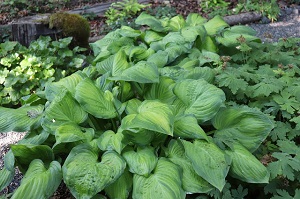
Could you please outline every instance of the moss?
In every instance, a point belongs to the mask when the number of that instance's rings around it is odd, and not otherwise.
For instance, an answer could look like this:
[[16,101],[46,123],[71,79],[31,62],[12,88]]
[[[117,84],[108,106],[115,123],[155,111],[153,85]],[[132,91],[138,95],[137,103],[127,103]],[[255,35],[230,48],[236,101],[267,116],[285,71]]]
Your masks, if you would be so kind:
[[61,29],[64,37],[73,37],[72,44],[71,42],[72,47],[78,46],[88,48],[89,46],[88,40],[90,35],[90,26],[88,21],[83,17],[77,14],[61,13],[63,12],[59,13],[56,13],[51,15],[49,21],[49,28],[54,28]]

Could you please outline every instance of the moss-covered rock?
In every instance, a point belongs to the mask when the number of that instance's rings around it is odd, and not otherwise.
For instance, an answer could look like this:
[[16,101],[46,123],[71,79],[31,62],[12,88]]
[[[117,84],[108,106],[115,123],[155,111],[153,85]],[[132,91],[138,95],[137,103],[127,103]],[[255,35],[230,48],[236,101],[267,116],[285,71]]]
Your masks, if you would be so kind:
[[89,46],[88,40],[90,35],[90,26],[88,21],[83,17],[81,16],[82,15],[59,12],[60,13],[55,13],[50,16],[49,21],[49,28],[54,28],[61,29],[64,37],[73,37],[72,44],[71,42],[72,47],[78,46],[88,48]]

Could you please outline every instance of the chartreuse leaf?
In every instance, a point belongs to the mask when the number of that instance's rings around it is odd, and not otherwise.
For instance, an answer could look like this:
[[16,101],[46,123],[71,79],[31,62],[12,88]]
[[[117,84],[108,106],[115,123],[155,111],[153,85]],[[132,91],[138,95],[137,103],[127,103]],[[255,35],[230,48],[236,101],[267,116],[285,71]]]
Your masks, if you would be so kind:
[[110,118],[114,118],[117,116],[117,112],[114,106],[113,102],[113,98],[112,94],[108,91],[105,92],[96,87],[96,86],[92,80],[88,78],[86,78],[77,85],[76,90],[75,97],[76,99],[80,104],[83,109],[94,116],[98,118],[102,118],[106,119]]
[[162,39],[163,39],[164,34],[160,33],[150,30],[146,30],[145,33],[144,38],[143,38],[146,43],[149,44],[153,42],[158,41]]
[[118,80],[131,81],[141,83],[155,83],[159,82],[159,77],[158,68],[151,62],[141,61],[125,70],[121,73],[117,75],[112,75],[114,76],[108,79],[114,80]]
[[153,100],[157,99],[164,103],[168,104],[172,104],[173,102],[176,98],[175,94],[173,93],[173,89],[175,85],[175,81],[167,77],[160,77],[160,79],[159,83],[151,84],[146,90],[145,95],[144,93],[144,98],[148,100]]
[[133,181],[133,190],[132,199],[141,199],[160,198],[185,199],[185,193],[182,188],[181,175],[179,167],[175,164],[169,161],[165,158],[160,158],[154,171],[149,177],[139,176],[141,175],[134,174]]
[[120,155],[113,151],[108,151],[103,154],[100,162],[98,162],[98,150],[94,149],[90,146],[86,144],[81,144],[72,149],[63,166],[63,174],[64,180],[66,184],[70,190],[73,196],[77,198],[91,198],[110,184],[116,181],[122,174],[126,166],[126,162]]
[[224,151],[231,157],[232,161],[229,174],[233,177],[248,183],[268,183],[269,181],[270,174],[265,166],[253,155],[249,152],[246,148],[239,144],[234,144],[232,149]]
[[129,172],[127,168],[126,168],[121,176],[113,183],[105,188],[105,192],[109,197],[110,198],[123,199],[127,199],[132,189],[133,181],[133,175]]
[[40,122],[44,107],[40,105],[38,106],[26,106],[16,109],[15,109],[0,107],[0,132],[9,132],[13,131],[18,132],[24,132],[36,127],[41,123],[38,122]]
[[180,30],[181,34],[185,39],[188,42],[194,42],[198,37],[201,38],[201,42],[203,40],[206,35],[206,31],[204,27],[205,26],[198,26],[194,27],[192,26],[189,26],[185,27]]
[[138,110],[139,106],[143,103],[141,101],[136,98],[129,100],[127,103],[125,110],[128,115],[131,114],[138,114]]
[[75,94],[75,89],[77,85],[85,76],[82,72],[79,71],[75,73],[62,79],[57,82],[53,82],[47,85],[45,89],[45,93],[46,97],[49,101],[52,101],[63,89],[67,89],[72,95],[73,97]]
[[130,114],[126,116],[122,119],[122,121],[121,125],[119,129],[121,131],[127,130],[136,132],[139,129],[145,129],[169,135],[173,135],[173,129],[174,119],[173,112],[170,105],[165,104],[158,101],[152,100],[144,100],[138,109],[138,113],[136,114]]
[[225,108],[219,111],[217,115],[213,118],[212,122],[213,126],[217,129],[215,132],[214,137],[221,140],[234,142],[242,144],[247,149],[251,152],[255,151],[266,138],[274,126],[270,119],[265,115],[259,111],[249,108],[245,107],[241,108],[234,107],[230,108]]
[[55,131],[57,127],[65,123],[74,122],[72,123],[78,124],[82,123],[86,120],[88,115],[80,106],[74,99],[70,93],[65,89],[64,88],[60,94],[56,96],[49,106],[47,108],[45,112],[45,117],[42,124],[43,127],[53,131]]
[[186,24],[186,23],[182,15],[178,15],[173,17],[170,19],[168,26],[172,29],[169,31],[180,31]]
[[229,166],[231,162],[230,158],[219,148],[212,142],[208,142],[203,140],[196,140],[192,143],[188,141],[182,140],[183,146],[184,144],[185,154],[192,163],[193,167],[197,174],[207,181],[221,192],[225,184],[225,178],[227,175],[229,170]]
[[214,187],[196,173],[192,165],[192,162],[187,158],[185,154],[185,150],[182,144],[179,140],[170,140],[169,144],[167,149],[168,159],[182,168],[183,175],[182,176],[182,185],[183,189],[187,192],[194,193],[207,193],[207,192],[212,190]]
[[103,151],[110,150],[114,150],[120,154],[122,150],[125,146],[122,141],[124,136],[123,134],[119,132],[120,133],[114,133],[113,131],[109,130],[107,131],[105,131],[97,140],[97,144],[99,148]]
[[130,67],[130,64],[128,63],[126,54],[124,50],[120,50],[115,54],[112,67],[112,75],[115,76],[122,74],[122,72]]
[[185,114],[193,114],[197,119],[201,123],[210,120],[218,111],[223,104],[225,100],[225,95],[223,91],[215,86],[206,82],[206,81],[202,79],[196,80],[187,79],[176,83],[174,90],[175,95],[181,100],[182,100],[187,107]]
[[186,23],[190,26],[196,26],[203,25],[207,20],[207,19],[203,17],[196,13],[191,13],[187,16],[186,21]]
[[156,166],[158,159],[159,158],[155,155],[154,148],[149,146],[145,146],[147,147],[139,147],[135,150],[131,147],[126,148],[122,153],[122,155],[126,161],[129,167],[129,171],[132,173],[147,177],[149,176],[152,171]]
[[184,139],[203,139],[208,140],[207,136],[204,131],[198,124],[197,120],[194,115],[183,115],[179,116],[176,116],[174,124],[174,135]]
[[216,16],[208,21],[209,22],[204,23],[204,26],[206,30],[208,35],[215,35],[220,31],[226,27],[230,26],[224,21],[224,19],[220,16],[218,15]]
[[56,161],[52,161],[47,168],[42,161],[43,160],[35,159],[30,163],[29,168],[22,180],[19,188],[15,192],[12,197],[12,199],[17,199],[26,197],[27,198],[32,198],[47,199],[52,196],[58,187],[62,180],[61,165]]
[[19,144],[15,145],[11,145],[11,149],[13,153],[16,160],[16,162],[19,168],[22,172],[27,170],[28,167],[32,160],[36,159],[40,159],[45,163],[49,163],[54,160],[54,154],[52,150],[49,146],[45,145],[41,145],[23,144]]

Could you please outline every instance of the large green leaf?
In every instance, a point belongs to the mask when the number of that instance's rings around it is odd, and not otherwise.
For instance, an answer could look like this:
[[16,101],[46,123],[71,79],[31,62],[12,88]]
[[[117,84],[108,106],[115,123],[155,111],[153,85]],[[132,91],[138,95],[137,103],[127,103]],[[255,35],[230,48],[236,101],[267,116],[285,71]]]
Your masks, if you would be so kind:
[[195,42],[198,37],[202,40],[201,41],[203,40],[206,35],[206,31],[204,27],[205,26],[197,26],[195,27],[190,26],[186,27],[185,26],[182,30],[181,28],[181,34],[185,39],[188,42]]
[[238,108],[233,107],[231,108],[225,108],[219,111],[218,113],[212,121],[213,126],[217,129],[215,132],[214,137],[222,141],[226,142],[226,141],[239,143],[246,147],[250,152],[254,152],[267,137],[274,126],[270,119],[265,115],[259,111],[255,109],[247,108],[248,107]]
[[172,28],[171,29],[170,31],[180,31],[186,24],[186,23],[182,15],[178,15],[173,17],[172,17],[169,22],[168,27]]
[[126,148],[122,153],[122,155],[126,161],[129,167],[129,171],[132,173],[140,175],[147,177],[152,171],[156,166],[158,159],[159,158],[155,155],[154,148],[149,146],[147,147],[139,147],[135,150],[131,147]]
[[187,114],[193,114],[197,119],[201,123],[209,120],[215,116],[220,108],[223,104],[225,100],[225,95],[223,91],[215,86],[206,82],[206,81],[202,79],[196,80],[192,80],[188,79],[177,83],[174,89],[175,94],[179,99],[183,101],[187,108],[185,112]]
[[197,174],[207,181],[221,192],[225,184],[225,179],[228,173],[231,161],[228,155],[225,154],[221,149],[217,147],[214,143],[201,140],[196,140],[192,143],[188,141],[182,140],[185,149],[185,153],[188,158],[192,163],[193,167]]
[[173,135],[173,129],[174,119],[173,112],[170,105],[165,104],[158,101],[152,100],[144,100],[138,109],[138,113],[136,114],[132,114],[128,115],[122,119],[122,122],[119,130],[121,131],[126,130],[134,131],[135,132],[140,130],[138,129],[146,129],[169,135]]
[[27,106],[16,109],[15,109],[0,107],[0,132],[9,132],[13,131],[18,132],[25,132],[40,125],[40,121],[43,111],[44,106],[38,105],[40,106]]
[[74,98],[75,93],[75,89],[77,85],[85,76],[82,72],[79,71],[75,73],[62,79],[57,82],[50,83],[46,85],[45,92],[45,93],[47,100],[52,101],[63,89],[67,89],[72,95]]
[[133,182],[133,178],[132,174],[127,170],[129,169],[125,169],[123,174],[113,183],[105,188],[105,193],[112,199],[127,199],[132,189]]
[[42,161],[38,159],[36,159],[31,162],[28,170],[22,180],[19,188],[15,192],[12,197],[12,199],[17,199],[26,197],[27,198],[32,198],[47,199],[52,196],[60,184],[62,179],[61,167],[58,161],[54,161],[50,163],[49,167],[46,167]]
[[0,170],[0,191],[2,191],[5,187],[9,185],[13,179],[15,174],[15,167],[14,169],[15,160],[14,156],[11,150],[9,150],[5,155],[3,159],[4,163],[4,167]]
[[114,150],[120,154],[122,150],[125,146],[122,141],[124,136],[123,134],[119,132],[120,133],[114,133],[113,131],[109,130],[107,131],[105,131],[97,140],[97,144],[99,148],[103,151],[110,150]]
[[96,86],[91,79],[87,78],[86,78],[77,85],[76,90],[75,96],[76,100],[80,103],[84,110],[98,118],[102,118],[106,119],[110,118],[114,118],[117,116],[117,112],[114,106],[113,102],[113,98],[112,94],[108,91],[103,92],[103,91],[96,87]]
[[121,74],[122,74],[122,72],[130,67],[130,66],[127,60],[127,57],[124,50],[120,50],[115,54],[112,67],[112,74],[113,76],[117,76]]
[[150,85],[148,89],[147,87],[145,94],[144,93],[144,98],[148,100],[155,100],[157,99],[164,103],[168,104],[172,104],[176,97],[173,92],[173,90],[175,83],[173,80],[167,77],[160,77],[160,79],[159,83],[153,84]]
[[144,41],[148,44],[152,43],[152,42],[161,40],[163,38],[164,34],[160,33],[150,30],[146,30],[145,33],[144,37]]
[[163,68],[168,62],[168,53],[164,51],[161,50],[157,52],[148,57],[147,62],[155,64],[157,67],[158,68]]
[[98,162],[98,150],[94,149],[90,146],[86,144],[82,144],[72,149],[63,166],[63,172],[64,180],[71,192],[75,197],[80,199],[87,198],[91,198],[110,184],[117,180],[121,176],[124,171],[126,164],[125,160],[117,153],[113,151],[108,151],[103,154],[100,162]]
[[234,144],[232,150],[229,150],[225,151],[232,159],[232,165],[231,165],[229,174],[233,177],[248,183],[268,183],[269,181],[270,174],[265,166],[253,155],[249,152],[246,148],[239,144]]
[[48,163],[52,162],[54,159],[54,155],[52,150],[49,146],[45,145],[41,145],[23,144],[19,144],[15,145],[11,145],[11,149],[15,157],[17,165],[18,165],[19,169],[23,172],[27,170],[30,163],[35,159],[41,159],[43,162]]
[[136,24],[141,25],[145,25],[149,26],[152,30],[159,32],[165,32],[167,29],[159,19],[155,18],[155,17],[145,13],[146,12],[144,12],[140,14],[135,21]]
[[55,131],[57,127],[65,123],[74,122],[72,123],[78,124],[82,123],[86,120],[88,115],[80,106],[74,99],[70,93],[65,89],[58,95],[55,98],[47,108],[45,112],[45,117],[42,123],[43,127],[50,130]]
[[204,23],[204,26],[206,30],[208,35],[215,35],[226,27],[230,26],[224,21],[224,19],[220,16],[218,15],[216,16],[208,21],[209,22]]
[[194,115],[183,115],[175,118],[174,129],[174,135],[184,139],[203,139],[208,140],[207,136],[203,129],[199,126],[197,120]]
[[167,149],[168,159],[170,160],[181,167],[183,172],[182,181],[182,185],[183,189],[187,192],[194,193],[206,193],[214,188],[213,187],[212,185],[211,185],[205,180],[196,173],[192,165],[192,162],[187,158],[185,154],[185,150],[182,144],[179,140],[171,140],[169,144]]
[[141,61],[119,73],[121,74],[115,75],[113,73],[113,77],[109,78],[112,80],[118,80],[131,81],[141,83],[155,83],[159,82],[159,77],[158,68],[151,62]]
[[182,188],[181,175],[179,167],[173,163],[164,158],[160,158],[154,171],[149,177],[146,177],[135,174],[133,180],[133,193],[132,198],[135,199],[165,198],[166,199],[185,199],[185,193]]
[[[122,133],[124,136],[123,142],[126,143],[131,143],[131,142],[136,144],[139,146],[145,146],[151,143],[155,137],[155,133],[157,133],[150,130],[145,129],[141,129],[135,130],[136,129],[131,129],[129,130],[122,131]],[[158,133],[158,134],[165,135],[165,134]]]
[[191,13],[187,16],[186,21],[186,23],[190,26],[196,26],[203,25],[207,20],[207,19],[203,17],[196,13]]

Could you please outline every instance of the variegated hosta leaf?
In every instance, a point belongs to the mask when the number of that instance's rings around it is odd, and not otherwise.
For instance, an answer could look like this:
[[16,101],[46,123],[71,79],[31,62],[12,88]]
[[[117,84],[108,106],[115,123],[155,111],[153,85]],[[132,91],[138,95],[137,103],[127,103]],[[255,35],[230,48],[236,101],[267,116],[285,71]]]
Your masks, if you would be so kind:
[[98,88],[96,86],[91,79],[87,78],[86,78],[77,85],[75,95],[76,100],[78,101],[84,110],[98,118],[108,119],[110,118],[114,118],[117,116],[117,112],[114,106],[113,102],[113,98],[112,94],[108,91],[104,92]]
[[52,162],[54,159],[54,154],[52,150],[49,146],[45,145],[38,145],[26,144],[20,145],[22,144],[18,144],[16,145],[11,145],[11,149],[15,157],[17,165],[22,172],[26,171],[30,163],[35,159],[40,159],[44,161],[42,162],[48,163]]
[[74,99],[70,93],[66,90],[63,90],[60,94],[55,97],[55,98],[47,108],[45,112],[45,117],[43,121],[42,126],[46,129],[50,131],[55,131],[57,127],[65,123],[74,122],[72,123],[78,124],[82,123],[86,120],[88,115],[80,106]]
[[121,125],[119,130],[122,131],[127,130],[136,132],[140,129],[147,129],[149,130],[158,132],[169,135],[173,135],[173,129],[174,119],[173,112],[170,105],[165,104],[158,101],[150,100],[144,100],[138,109],[138,113],[136,114],[130,114],[123,118],[122,121]]
[[226,27],[230,26],[224,21],[224,19],[220,16],[218,15],[216,16],[208,21],[209,22],[204,23],[204,26],[207,32],[207,34],[211,36],[211,35],[215,35],[216,34],[220,31]]
[[123,171],[125,172],[113,183],[105,188],[105,193],[112,199],[127,199],[129,195],[132,190],[133,179],[133,175],[129,172],[127,168]]
[[0,107],[0,132],[9,132],[13,131],[18,132],[25,132],[40,125],[40,121],[43,111],[44,107],[40,105],[38,106],[28,106],[15,109]]
[[148,177],[141,176],[137,174],[134,174],[133,183],[133,192],[132,199],[150,199],[154,198],[177,199],[185,199],[185,193],[182,188],[181,175],[179,167],[175,164],[171,162],[164,158],[160,158],[155,169],[153,173]]
[[207,192],[212,190],[214,187],[196,173],[192,165],[191,161],[187,158],[185,154],[185,150],[182,144],[179,140],[171,140],[169,144],[167,149],[168,159],[182,168],[183,173],[182,178],[182,185],[183,189],[187,192],[194,193],[207,193]]
[[159,100],[163,103],[170,104],[172,104],[176,98],[175,93],[174,95],[173,90],[175,83],[173,80],[167,77],[160,77],[160,79],[159,83],[157,83],[150,85],[148,89],[146,89],[146,91],[144,95],[144,98],[148,100],[154,100],[158,99]]
[[135,98],[133,99],[132,99],[128,101],[127,102],[125,110],[128,115],[131,114],[138,114],[138,108],[142,103],[141,101]]
[[[145,146],[151,143],[155,137],[156,132],[150,130],[144,129],[140,129],[136,131],[132,129],[130,130],[121,131],[124,136],[123,142],[126,143],[130,143],[130,142],[134,143],[138,145]],[[157,133],[157,134],[164,135],[166,134]]]
[[208,140],[207,136],[203,129],[199,126],[197,120],[194,115],[183,115],[175,118],[174,129],[174,135],[182,138],[195,139],[203,139]]
[[194,114],[200,124],[201,123],[209,120],[215,116],[220,108],[223,104],[225,100],[225,95],[223,91],[215,86],[206,82],[206,81],[201,79],[195,80],[188,79],[180,82],[176,83],[174,90],[175,95],[182,101],[183,101],[187,108],[185,112],[187,114]]
[[227,154],[232,158],[232,163],[229,174],[233,177],[248,183],[268,183],[269,181],[270,174],[265,166],[253,155],[249,152],[246,148],[239,144],[234,144],[232,150],[227,150],[226,153]]
[[125,146],[122,141],[124,136],[123,134],[119,132],[120,133],[114,133],[113,131],[109,130],[107,131],[105,131],[97,140],[97,144],[99,148],[103,151],[110,150],[114,150],[120,154],[121,154],[121,152]]
[[105,152],[102,156],[101,162],[98,162],[98,157],[99,155],[97,150],[86,144],[82,144],[73,148],[66,160],[63,166],[63,174],[64,180],[66,184],[70,190],[73,196],[77,198],[91,198],[110,184],[114,182],[121,176],[124,171],[126,164],[125,160],[117,153],[113,151],[109,151]]
[[257,110],[245,107],[241,108],[234,107],[230,108],[225,108],[219,111],[218,113],[212,121],[213,126],[217,129],[215,132],[214,137],[220,140],[233,142],[240,143],[245,147],[251,152],[255,151],[266,138],[274,126],[270,119],[264,114]]
[[129,167],[129,171],[132,173],[144,176],[146,177],[150,174],[157,164],[158,158],[155,154],[154,149],[153,147],[148,146],[146,147],[137,147],[136,151],[131,147],[125,148],[122,154],[122,155],[126,161]]
[[15,192],[12,197],[12,199],[17,199],[26,197],[27,198],[32,198],[47,199],[52,196],[55,191],[58,187],[62,180],[61,165],[56,160],[50,163],[49,167],[45,167],[44,163],[40,159],[36,159],[31,162],[28,170],[22,180],[19,188]]
[[231,161],[228,155],[227,155],[219,148],[213,143],[202,140],[196,140],[192,143],[188,141],[182,140],[185,149],[185,153],[188,158],[192,163],[194,169],[198,175],[199,175],[220,191],[222,191],[225,184],[225,179],[228,173]]
[[75,73],[62,79],[57,82],[53,82],[47,85],[46,84],[45,92],[46,98],[50,101],[52,101],[63,89],[67,89],[72,95],[74,98],[75,93],[75,89],[77,85],[85,76],[82,72],[79,71]]

